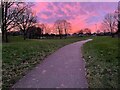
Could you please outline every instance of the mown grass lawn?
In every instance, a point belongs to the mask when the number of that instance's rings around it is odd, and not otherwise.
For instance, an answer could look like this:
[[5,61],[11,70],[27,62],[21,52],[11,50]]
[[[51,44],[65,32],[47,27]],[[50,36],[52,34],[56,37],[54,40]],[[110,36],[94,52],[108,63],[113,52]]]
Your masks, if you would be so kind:
[[120,40],[119,42],[118,38],[105,37],[95,37],[94,36],[93,41],[86,43],[83,47],[83,52],[86,63],[87,75],[87,77],[90,89],[91,88],[118,88],[119,84],[118,86],[118,72],[119,68],[118,63],[118,59],[120,59],[119,54],[118,56],[119,52],[118,49],[119,51],[118,43],[120,43]]
[[2,66],[3,72],[2,79],[3,77],[3,88],[8,88],[10,87],[18,80],[28,72],[28,70],[32,69],[35,65],[39,63],[47,56],[55,51],[59,48],[63,46],[71,43],[77,41],[82,40],[87,38],[89,37],[70,37],[66,39],[46,39],[30,40],[25,40],[24,42],[23,38],[19,37],[14,37],[10,38],[10,43],[3,43],[2,50],[2,58],[3,62]]

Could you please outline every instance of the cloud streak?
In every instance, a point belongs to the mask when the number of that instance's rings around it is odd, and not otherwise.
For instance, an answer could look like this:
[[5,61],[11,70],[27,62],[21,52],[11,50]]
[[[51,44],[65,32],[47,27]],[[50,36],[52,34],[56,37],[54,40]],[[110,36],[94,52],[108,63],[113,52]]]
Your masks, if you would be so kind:
[[116,10],[117,6],[117,2],[98,2],[100,3],[96,2],[39,2],[35,3],[35,4],[33,8],[32,8],[35,13],[36,13],[38,21],[42,23],[47,23],[51,25],[52,24],[58,19],[65,19],[72,23],[72,29],[71,33],[77,32],[77,31],[86,27],[90,28],[94,33],[95,29],[95,24],[99,24],[97,25],[100,26],[100,24],[102,21],[104,17],[107,13],[114,12]]

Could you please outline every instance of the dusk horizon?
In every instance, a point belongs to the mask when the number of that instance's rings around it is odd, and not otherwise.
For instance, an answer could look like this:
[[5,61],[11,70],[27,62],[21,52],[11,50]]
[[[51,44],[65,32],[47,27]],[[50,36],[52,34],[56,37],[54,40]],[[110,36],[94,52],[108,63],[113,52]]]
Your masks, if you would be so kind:
[[104,18],[106,14],[110,13],[114,13],[117,8],[118,3],[116,2],[33,2],[34,4],[32,7],[32,9],[34,13],[37,17],[37,21],[39,21],[36,23],[44,23],[50,26],[50,27],[54,27],[53,26],[56,20],[62,19],[66,20],[71,23],[72,30],[69,32],[72,34],[77,32],[81,30],[82,29],[88,28],[91,29],[91,33],[96,32],[96,26],[98,31],[99,29],[100,31],[101,23],[102,23]]
[[84,88],[88,89],[95,88],[101,88],[105,89],[109,88],[113,89],[114,88],[119,88],[119,75],[118,71],[120,71],[119,64],[118,66],[119,60],[118,48],[119,49],[118,43],[120,43],[120,1],[116,0],[63,0],[6,0],[2,0],[0,6],[1,12],[1,31],[0,35],[1,39],[1,43],[0,48],[1,52],[0,57],[2,61],[0,62],[1,66],[0,88],[3,90],[14,89],[31,89],[52,88],[59,89],[66,88]]

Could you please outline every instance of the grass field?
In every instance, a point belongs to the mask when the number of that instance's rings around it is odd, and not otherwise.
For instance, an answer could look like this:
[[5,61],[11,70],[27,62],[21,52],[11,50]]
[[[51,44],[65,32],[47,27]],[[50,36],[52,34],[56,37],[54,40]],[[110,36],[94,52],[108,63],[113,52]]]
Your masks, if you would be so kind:
[[90,89],[91,88],[118,88],[119,84],[118,86],[118,71],[119,68],[118,63],[118,59],[120,59],[120,57],[118,55],[119,50],[118,43],[120,43],[120,40],[119,42],[118,38],[105,37],[97,37],[93,38],[93,41],[86,43],[83,47],[83,52],[86,63],[87,75],[87,77]]
[[9,43],[3,43],[2,52],[2,56],[3,62],[2,66],[3,70],[3,76],[2,74],[3,82],[3,88],[7,88],[10,87],[18,80],[23,76],[31,69],[37,64],[41,62],[44,58],[55,51],[59,48],[63,46],[79,40],[82,40],[88,37],[73,37],[65,39],[46,39],[30,40],[23,40],[23,38],[19,37],[11,37]]

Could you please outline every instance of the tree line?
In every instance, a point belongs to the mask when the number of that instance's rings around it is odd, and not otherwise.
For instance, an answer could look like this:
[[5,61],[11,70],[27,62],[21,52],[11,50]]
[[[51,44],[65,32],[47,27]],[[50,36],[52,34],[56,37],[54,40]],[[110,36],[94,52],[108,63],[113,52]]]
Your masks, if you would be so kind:
[[[47,25],[43,23],[39,25],[39,27],[36,26],[37,21],[37,17],[32,11],[31,6],[33,5],[32,3],[16,2],[8,2],[10,1],[4,2],[3,0],[1,1],[2,17],[1,23],[2,33],[2,41],[4,42],[8,42],[8,35],[11,35],[9,34],[14,32],[10,32],[15,30],[13,29],[17,29],[17,33],[19,29],[19,32],[23,35],[24,41],[27,38],[41,38],[39,37],[43,36],[44,32],[45,31],[49,30],[50,32],[50,29]],[[71,30],[71,24],[66,20],[56,20],[52,29],[58,34],[57,37],[58,35],[61,39],[64,35],[66,37],[68,33],[69,30]],[[46,35],[48,34],[47,32]]]
[[[63,38],[67,38],[67,35],[68,37],[70,30],[71,32],[71,23],[70,23],[66,20],[62,19],[60,20],[56,20],[54,23],[54,25],[50,27],[48,24],[42,23],[38,24],[38,23],[31,26],[30,26],[24,30],[25,32],[24,38],[33,39],[48,38],[52,38],[57,37],[61,39]],[[20,30],[18,31],[12,31],[8,32],[9,35],[13,35],[14,36],[18,35],[22,35],[22,32],[24,31]]]
[[110,33],[113,38],[116,34],[119,38],[120,36],[120,0],[118,3],[117,11],[116,9],[114,13],[110,13],[106,14],[103,21],[101,27],[101,31],[102,29],[104,33],[109,32],[110,32]]
[[[104,17],[103,21],[99,30],[96,30],[96,33],[93,33],[92,35],[104,36],[108,35],[106,36],[110,36],[115,37],[115,36],[120,37],[120,2],[119,0],[117,10],[114,11],[116,12],[106,14]],[[91,31],[89,28],[84,28],[86,29],[82,29],[75,33],[73,34],[75,35],[79,35],[77,36],[85,34],[87,35],[91,35]]]
[[[56,36],[59,36],[60,39],[64,37],[66,38],[69,33],[71,30],[71,23],[64,19],[60,19],[55,21],[53,27],[51,28],[46,24],[43,23],[39,25],[39,27],[36,26],[37,21],[37,17],[33,12],[31,8],[33,4],[31,3],[25,2],[27,3],[21,2],[10,2],[9,0],[6,2],[5,2],[2,0],[1,1],[1,7],[0,7],[2,15],[1,23],[2,37],[2,41],[4,42],[8,42],[8,36],[11,30],[12,30],[16,29],[20,31],[23,36],[24,40],[27,38],[40,38],[42,36],[50,36],[49,33],[51,31],[55,32],[57,34]],[[119,38],[120,36],[120,1],[118,4],[118,9],[113,13],[108,13],[105,17],[101,26],[101,30],[96,31],[98,32],[102,30],[104,31],[102,32],[110,32],[111,36],[113,37],[117,34]],[[79,31],[79,33],[84,34],[85,32],[90,35],[91,34],[91,30],[89,28],[85,28],[85,29]],[[55,36],[54,33],[50,34],[53,36]],[[46,33],[47,31],[48,33]],[[45,34],[47,35],[44,35]]]

